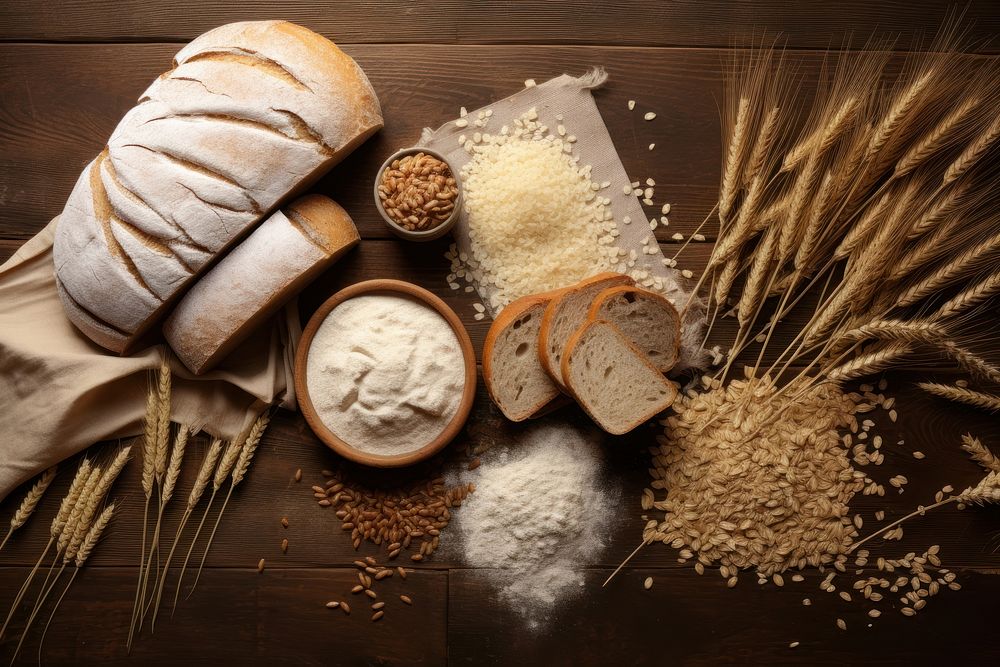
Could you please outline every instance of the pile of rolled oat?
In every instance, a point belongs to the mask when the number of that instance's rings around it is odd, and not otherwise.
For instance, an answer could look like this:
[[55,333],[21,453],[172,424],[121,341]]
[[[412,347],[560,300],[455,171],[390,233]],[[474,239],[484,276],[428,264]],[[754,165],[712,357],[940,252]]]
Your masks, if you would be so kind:
[[[643,506],[665,511],[663,521],[650,520],[644,532],[645,541],[661,541],[681,550],[681,560],[697,559],[696,569],[719,563],[722,575],[734,586],[740,569],[753,568],[764,578],[790,569],[834,563],[858,536],[848,508],[852,496],[864,488],[864,473],[854,470],[838,430],[856,422],[859,395],[844,393],[833,384],[822,384],[799,396],[794,384],[775,399],[776,389],[768,379],[733,380],[725,388],[716,380],[708,380],[705,393],[690,391],[677,399],[654,454],[651,488],[644,491]],[[668,490],[665,500],[656,500],[655,490]],[[771,416],[783,410],[778,420]]]

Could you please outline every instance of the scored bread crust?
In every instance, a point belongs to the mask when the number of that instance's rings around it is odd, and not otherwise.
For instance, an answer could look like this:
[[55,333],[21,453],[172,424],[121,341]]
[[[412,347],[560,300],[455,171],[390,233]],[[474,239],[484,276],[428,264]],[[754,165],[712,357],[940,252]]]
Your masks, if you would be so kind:
[[538,353],[540,361],[543,367],[560,389],[566,390],[559,362],[549,354],[548,341],[553,332],[556,317],[561,307],[574,295],[597,284],[605,283],[609,286],[620,284],[634,285],[634,281],[629,276],[613,272],[602,272],[581,281],[567,288],[563,288],[549,303],[544,312],[539,335]]
[[156,79],[119,123],[102,153],[85,168],[65,206],[53,245],[56,273],[68,318],[94,342],[120,353],[128,352],[139,337],[157,323],[186,288],[218,258],[284,202],[297,195],[383,125],[376,94],[359,66],[330,41],[303,27],[279,20],[227,24],[201,35],[178,52],[171,69]]
[[314,194],[304,196],[274,213],[200,279],[179,302],[163,325],[164,337],[190,372],[200,375],[212,369],[255,330],[308,284],[361,240],[351,218],[341,206],[325,196]]
[[676,363],[679,358],[680,353],[681,331],[680,316],[675,306],[661,294],[637,286],[621,285],[608,288],[599,293],[591,304],[588,314],[588,320],[603,319],[600,311],[605,302],[622,294],[630,292],[640,293],[645,297],[660,302],[668,312],[672,314],[675,327],[673,339],[674,343],[672,350],[673,354],[669,364],[664,363],[664,368],[657,368],[664,373],[668,372]]
[[566,288],[523,297],[512,302],[505,307],[493,322],[488,332],[484,343],[482,361],[484,380],[490,397],[509,420],[518,422],[535,416],[549,407],[560,398],[561,392],[557,384],[553,383],[553,395],[523,413],[509,413],[494,388],[493,363],[493,353],[498,337],[525,312],[532,308],[538,307],[543,308],[555,297],[564,292]]
[[614,435],[620,435],[631,431],[654,417],[666,408],[654,407],[640,418],[633,421],[627,429],[617,430],[604,423],[591,410],[587,403],[572,386],[569,370],[576,347],[593,327],[607,325],[616,331],[628,349],[645,365],[664,381],[664,386],[670,387],[671,395],[668,406],[675,400],[678,393],[677,386],[671,381],[665,378],[662,374],[648,359],[645,354],[638,350],[624,334],[612,323],[606,320],[590,319],[581,326],[568,340],[561,362],[561,371],[567,391],[588,415],[604,430]]

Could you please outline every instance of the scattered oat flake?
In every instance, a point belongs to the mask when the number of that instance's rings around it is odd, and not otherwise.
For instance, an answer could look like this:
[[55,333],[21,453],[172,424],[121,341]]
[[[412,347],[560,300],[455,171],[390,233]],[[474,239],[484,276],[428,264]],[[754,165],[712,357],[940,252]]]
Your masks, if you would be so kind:
[[648,147],[648,150],[652,151],[654,149],[655,145],[655,143],[650,143]]
[[527,88],[533,87],[537,85],[534,79],[526,79],[524,82],[524,86]]
[[789,644],[789,648],[795,648],[799,646],[800,644],[800,642],[796,641],[794,641]]
[[682,233],[677,232],[673,234],[671,238],[674,240],[679,241],[684,239],[684,237]]
[[690,269],[685,269],[681,271],[683,277],[689,279],[693,277],[693,273]]
[[628,101],[627,105],[629,110],[633,110],[634,109],[636,104],[635,100],[628,100]]
[[836,618],[836,626],[842,630],[846,630],[847,628],[846,622],[842,619],[838,618],[837,620]]
[[921,460],[925,458],[925,454],[921,451],[914,451],[912,454],[915,459]]
[[644,115],[644,120],[649,121],[650,121],[656,118],[656,114],[653,112],[646,112]]
[[653,581],[652,577],[648,577],[644,580],[643,585],[644,589],[648,590],[651,589],[652,585],[653,585]]

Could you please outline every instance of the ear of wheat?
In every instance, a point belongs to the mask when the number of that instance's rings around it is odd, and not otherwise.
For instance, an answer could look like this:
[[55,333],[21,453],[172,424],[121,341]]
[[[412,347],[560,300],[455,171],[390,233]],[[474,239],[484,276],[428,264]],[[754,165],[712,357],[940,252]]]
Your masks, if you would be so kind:
[[178,527],[172,544],[158,580],[153,607],[153,613],[150,626],[151,632],[154,631],[166,578],[174,553],[189,519],[202,496],[212,477],[216,462],[222,450],[222,439],[215,438],[212,442],[201,465],[196,479],[187,499],[187,504]]
[[91,476],[92,466],[90,459],[84,458],[78,467],[66,496],[62,500],[58,510],[50,525],[50,537],[44,549],[23,583],[10,608],[3,624],[0,628],[0,640],[3,637],[13,617],[49,551],[57,542],[65,531],[73,511],[77,506],[81,495]]
[[188,596],[192,594],[198,583],[215,535],[234,489],[243,479],[249,469],[262,436],[270,420],[269,410],[265,410],[254,422],[245,436],[244,441],[232,470],[231,484],[225,498],[207,542],[200,561],[196,577]]
[[148,580],[148,570],[146,564],[155,552],[156,533],[155,528],[147,559],[146,550],[149,508],[154,480],[160,492],[161,506],[164,477],[166,473],[169,446],[172,379],[167,351],[161,358],[155,386],[151,388],[148,396],[144,436],[143,459],[143,488],[145,495],[138,576],[129,633],[126,648],[130,652],[137,624],[140,619],[146,594],[146,584]]
[[25,524],[33,513],[45,492],[55,477],[57,470],[56,466],[52,466],[44,472],[38,480],[33,484],[10,520],[10,528],[0,544],[1,551],[14,532]]
[[974,437],[970,434],[966,434],[962,436],[962,443],[961,447],[967,452],[972,459],[988,472],[1000,472],[1000,460],[994,455],[983,445],[979,439]]
[[1000,502],[1000,473],[991,470],[982,480],[974,486],[969,487],[957,495],[953,495],[926,507],[922,506],[913,512],[879,529],[865,538],[853,544],[847,553],[851,553],[863,544],[876,537],[892,529],[915,516],[922,516],[927,512],[947,504],[955,502],[980,505],[991,504]]
[[975,391],[960,387],[935,383],[923,382],[917,384],[921,389],[929,393],[942,398],[992,412],[1000,412],[1000,396],[993,395]]

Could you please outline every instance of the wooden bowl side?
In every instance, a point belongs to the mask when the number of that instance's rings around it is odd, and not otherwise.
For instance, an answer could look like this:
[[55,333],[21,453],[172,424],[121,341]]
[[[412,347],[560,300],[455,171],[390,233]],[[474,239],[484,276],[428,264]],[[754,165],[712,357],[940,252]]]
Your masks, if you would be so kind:
[[[369,466],[386,468],[407,466],[429,458],[445,447],[458,433],[464,425],[471,411],[475,395],[477,379],[475,354],[470,337],[455,312],[441,299],[425,289],[411,283],[389,279],[377,279],[357,283],[340,290],[324,302],[311,317],[304,330],[295,357],[293,381],[300,409],[311,429],[328,447],[345,458]],[[307,373],[308,354],[314,338],[320,326],[333,309],[351,298],[378,292],[412,297],[431,307],[447,321],[456,335],[462,351],[465,367],[465,382],[461,399],[455,415],[436,438],[419,449],[403,454],[384,456],[361,451],[340,438],[323,423],[315,409],[308,392]]]

